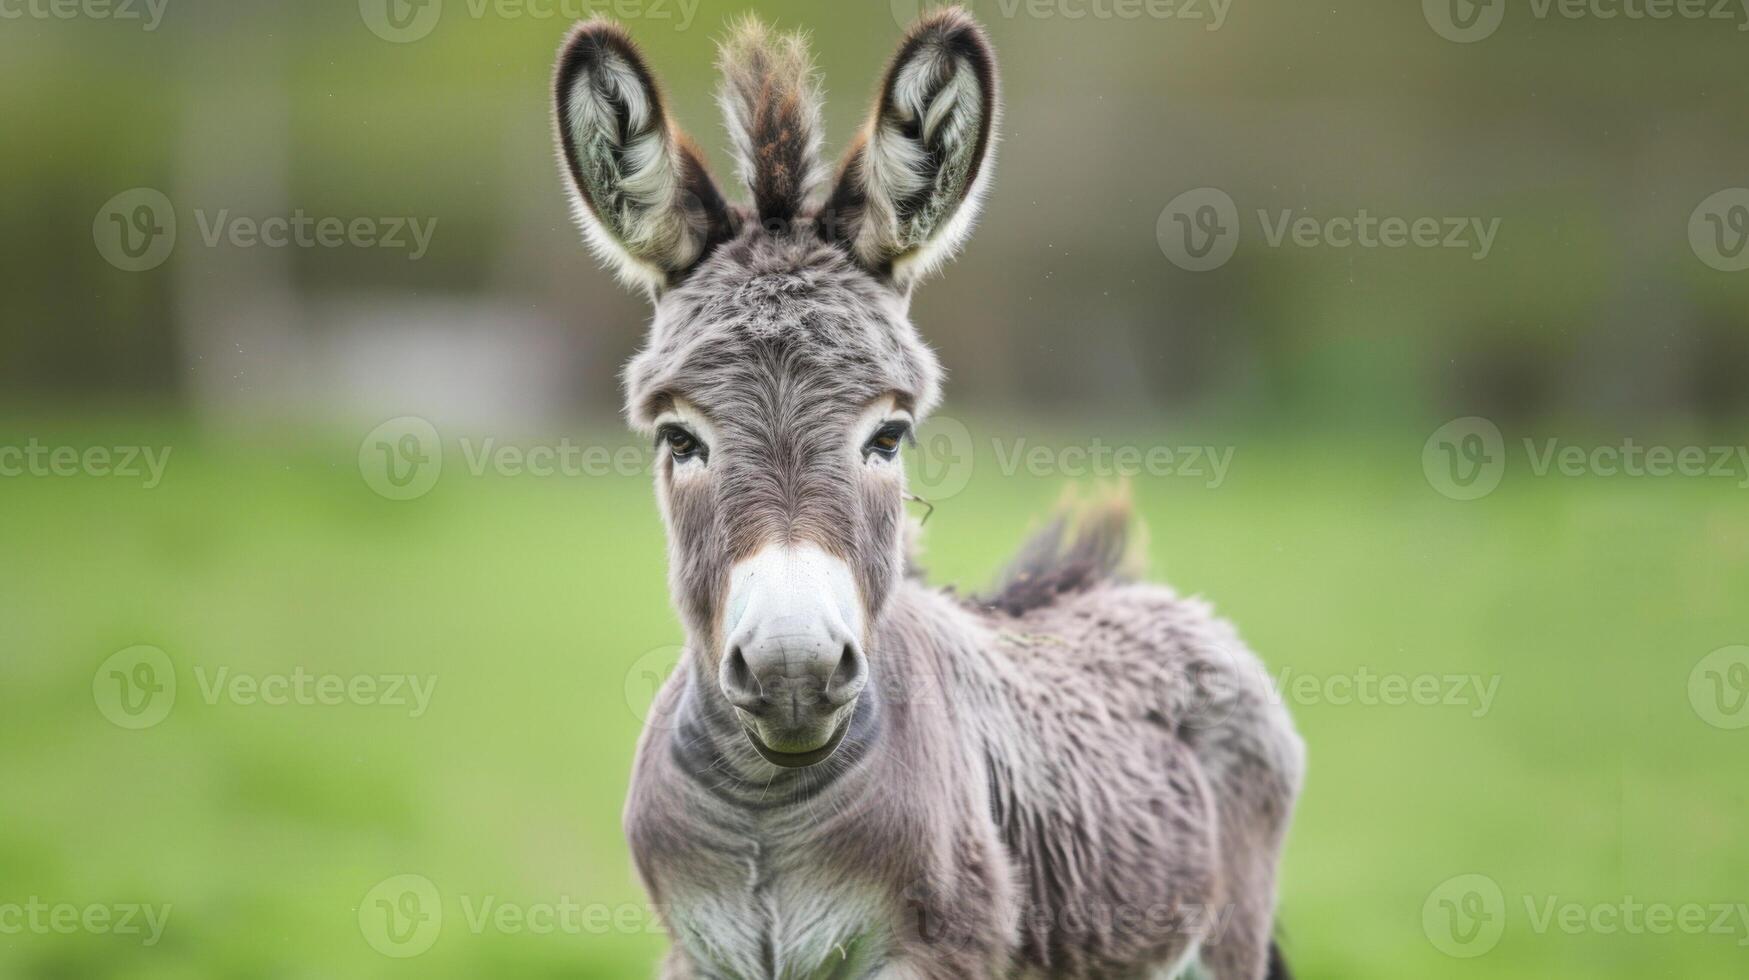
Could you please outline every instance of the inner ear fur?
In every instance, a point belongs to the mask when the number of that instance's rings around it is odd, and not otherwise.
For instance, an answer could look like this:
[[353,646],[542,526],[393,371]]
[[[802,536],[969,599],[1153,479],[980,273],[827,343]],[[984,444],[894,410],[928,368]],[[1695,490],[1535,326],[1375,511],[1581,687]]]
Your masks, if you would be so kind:
[[621,26],[598,18],[576,25],[560,50],[553,80],[557,139],[580,223],[597,255],[625,281],[657,290],[670,285],[733,233],[730,212],[698,149],[670,119],[660,88],[635,44]]
[[968,236],[990,175],[999,109],[995,53],[981,28],[960,8],[945,8],[924,16],[908,31],[885,72],[871,117],[842,160],[834,187],[817,216],[822,236],[844,245],[866,268],[907,287],[949,259]]

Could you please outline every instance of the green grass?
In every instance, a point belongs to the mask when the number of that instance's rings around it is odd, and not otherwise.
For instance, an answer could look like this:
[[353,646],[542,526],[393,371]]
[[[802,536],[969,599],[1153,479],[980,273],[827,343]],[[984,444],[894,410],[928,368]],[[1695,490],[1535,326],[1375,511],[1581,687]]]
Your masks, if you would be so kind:
[[[453,452],[437,488],[416,502],[385,501],[360,480],[354,439],[218,438],[170,424],[15,425],[0,442],[173,445],[162,487],[116,478],[0,478],[0,903],[169,903],[172,913],[159,944],[109,934],[0,932],[0,977],[636,977],[650,975],[663,940],[640,926],[540,933],[469,922],[487,897],[518,906],[642,907],[618,827],[635,736],[639,657],[680,640],[667,603],[661,528],[644,478],[471,478]],[[1749,880],[1749,731],[1709,727],[1689,705],[1688,674],[1709,650],[1749,642],[1749,493],[1724,480],[1534,479],[1518,464],[1493,496],[1463,504],[1433,493],[1419,470],[1422,434],[1241,439],[1226,483],[1140,477],[1135,483],[1156,575],[1215,600],[1275,669],[1321,680],[1372,674],[1497,677],[1493,704],[1393,705],[1292,701],[1312,756],[1309,783],[1286,858],[1283,917],[1291,959],[1306,978],[1725,976],[1742,969],[1749,933],[1688,935],[1536,928],[1525,904],[1739,903]],[[924,559],[936,580],[978,586],[1061,492],[1062,478],[1007,474],[984,452],[965,492],[936,503]],[[437,679],[428,712],[392,707],[207,703],[199,681],[222,666],[236,673],[416,674]],[[109,654],[138,643],[161,647],[176,666],[178,701],[163,724],[137,732],[111,725],[93,704],[92,675]],[[1424,934],[1422,906],[1439,883],[1465,872],[1490,876],[1505,896],[1503,939],[1475,960],[1444,956]],[[421,956],[391,960],[366,944],[357,910],[377,882],[403,873],[426,876],[441,893],[443,929]]]

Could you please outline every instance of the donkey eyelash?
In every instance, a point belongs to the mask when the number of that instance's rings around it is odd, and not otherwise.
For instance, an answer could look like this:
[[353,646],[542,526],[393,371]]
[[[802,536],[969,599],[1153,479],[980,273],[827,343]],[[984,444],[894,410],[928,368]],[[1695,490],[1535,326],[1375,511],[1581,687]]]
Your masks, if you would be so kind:
[[879,427],[864,446],[864,457],[874,454],[889,460],[895,458],[904,443],[914,443],[910,425],[903,421],[895,420],[885,423]]
[[678,462],[685,462],[696,458],[701,462],[708,462],[708,450],[701,441],[683,426],[675,423],[665,423],[659,427],[656,434],[655,445],[658,449],[666,444],[672,457]]

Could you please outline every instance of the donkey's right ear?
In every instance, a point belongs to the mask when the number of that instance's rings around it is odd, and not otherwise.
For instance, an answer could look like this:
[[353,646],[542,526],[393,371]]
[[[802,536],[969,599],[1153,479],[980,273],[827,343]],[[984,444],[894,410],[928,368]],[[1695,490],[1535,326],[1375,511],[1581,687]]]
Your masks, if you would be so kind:
[[729,211],[698,150],[670,120],[654,78],[625,30],[610,21],[598,19],[578,24],[567,39],[558,56],[554,87],[558,139],[580,221],[596,254],[627,283],[643,285],[654,293],[674,283],[733,232]]
[[980,27],[962,10],[951,6],[924,15],[907,33],[882,80],[872,118],[846,154],[835,188],[818,214],[823,237],[846,244],[852,255],[870,270],[905,289],[950,257],[968,235],[991,171],[998,102],[995,53]]

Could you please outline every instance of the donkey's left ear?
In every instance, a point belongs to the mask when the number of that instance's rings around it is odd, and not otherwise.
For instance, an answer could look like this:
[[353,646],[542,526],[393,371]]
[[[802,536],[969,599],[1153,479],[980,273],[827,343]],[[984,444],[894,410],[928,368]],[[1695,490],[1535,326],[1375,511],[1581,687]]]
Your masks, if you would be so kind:
[[997,71],[994,52],[981,28],[962,10],[950,7],[929,13],[910,29],[885,73],[872,117],[847,153],[834,187],[818,218],[823,237],[844,243],[859,262],[904,290],[949,258],[969,234],[991,173],[998,111]]
[[620,26],[599,18],[577,25],[560,51],[554,85],[558,139],[582,223],[596,254],[628,283],[644,285],[654,292],[673,284],[732,232],[728,209],[698,150],[670,120],[658,87],[636,46]]

